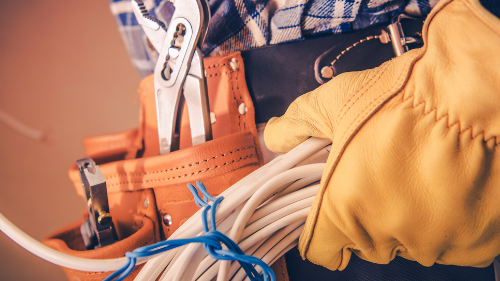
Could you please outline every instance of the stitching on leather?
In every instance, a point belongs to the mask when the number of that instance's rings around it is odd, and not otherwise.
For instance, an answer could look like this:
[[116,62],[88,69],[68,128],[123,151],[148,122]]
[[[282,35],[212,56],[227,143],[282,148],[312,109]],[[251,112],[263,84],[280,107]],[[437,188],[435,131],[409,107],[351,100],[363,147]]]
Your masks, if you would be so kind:
[[198,161],[182,166],[175,167],[173,168],[160,170],[150,171],[142,173],[131,173],[119,174],[105,177],[105,179],[109,179],[124,176],[142,176],[150,174],[167,172],[181,169],[198,165],[204,162],[207,162],[211,160],[214,160],[220,157],[225,157],[226,155],[241,151],[252,148],[255,148],[255,145],[249,145],[251,146],[247,146],[243,147],[215,156],[202,160]]
[[[459,130],[458,134],[462,134],[470,130],[471,132],[471,138],[469,139],[473,140],[481,135],[483,135],[483,141],[486,142],[490,141],[491,139],[495,139],[495,145],[496,147],[499,143],[496,142],[496,136],[493,136],[488,139],[485,139],[485,131],[483,130],[478,134],[474,136],[473,129],[472,125],[463,130],[460,121],[456,121],[455,123],[451,124],[449,124],[449,113],[447,113],[442,116],[438,118],[438,114],[437,109],[435,106],[433,109],[427,112],[424,111],[423,115],[424,116],[426,116],[434,112],[435,112],[435,121],[436,123],[445,118],[447,118],[448,119],[447,126],[448,129],[452,129],[450,128],[458,124]],[[422,105],[424,105],[424,109],[425,111],[425,105],[428,103],[425,101],[423,101],[419,103],[411,106],[414,110]],[[415,100],[415,95],[411,95],[410,97],[403,101],[405,102],[411,99]]]
[[[365,113],[372,110],[372,107],[374,107],[378,105],[378,100],[382,97],[387,93],[393,91],[392,87],[391,89],[388,90],[382,93],[372,100],[349,125],[343,135],[340,142],[345,144],[342,146],[345,146],[346,136],[346,134],[348,139],[352,134],[352,132],[356,129],[351,127],[355,124],[359,124],[358,120],[362,120],[366,118]],[[408,60],[408,61],[403,68],[402,74],[398,79],[395,84],[398,85],[396,88],[402,87],[398,84],[406,77],[407,77],[407,69],[408,65],[412,63],[413,59]],[[340,154],[340,150],[337,149],[337,156],[336,163],[338,163],[338,161]],[[383,73],[387,70],[387,66],[385,69],[381,70],[382,74]],[[358,100],[360,99],[358,98],[354,103]],[[374,102],[376,104],[373,106]],[[386,98],[389,99],[389,97]]]
[[208,78],[215,77],[229,74],[231,72],[227,71],[229,72],[224,72],[212,74],[205,77]]
[[[235,91],[234,87],[233,74],[235,71],[231,71],[230,74],[231,91],[232,91],[233,98],[235,102],[235,106],[238,107],[238,100],[237,100]],[[238,129],[239,127],[241,132],[241,114],[238,114]],[[236,75],[238,74],[236,71]]]
[[364,42],[369,41],[373,39],[379,39],[380,37],[380,35],[374,35],[372,36],[367,36],[367,37],[360,40],[351,45],[341,52],[330,64],[331,66],[335,65],[333,64],[348,51],[355,47],[356,46]]
[[[239,86],[239,82],[238,79],[239,75],[239,71],[235,71],[236,73],[235,77],[236,89],[239,95],[239,98],[240,102],[243,102],[243,100]],[[239,114],[239,123],[240,131],[244,131],[246,126],[246,116],[244,116],[243,124],[243,128],[241,128],[241,124],[242,114]]]
[[[364,89],[369,88],[370,88],[378,81],[376,78],[380,77],[387,69],[389,65],[390,64],[386,64],[384,68],[379,70],[378,72],[374,74],[372,78],[366,83],[343,104],[349,104],[352,99],[356,96],[358,96],[357,97],[348,108],[345,109],[345,106],[339,113],[336,119],[337,121],[334,127],[335,130],[352,106],[354,106],[357,102],[364,94],[366,90]],[[384,94],[386,93],[385,91]]]
[[185,174],[181,176],[179,176],[168,178],[152,180],[148,180],[136,182],[128,182],[130,181],[116,183],[114,184],[108,184],[108,187],[127,184],[142,184],[168,181],[178,179],[192,176],[212,170],[231,164],[247,159],[256,157],[256,154],[251,154],[244,157],[227,162],[221,165],[216,165],[215,167],[197,171],[190,174]]
[[227,63],[222,64],[218,63],[219,64],[214,64],[204,68],[206,69],[215,68],[215,67],[220,66],[225,66],[226,64]]

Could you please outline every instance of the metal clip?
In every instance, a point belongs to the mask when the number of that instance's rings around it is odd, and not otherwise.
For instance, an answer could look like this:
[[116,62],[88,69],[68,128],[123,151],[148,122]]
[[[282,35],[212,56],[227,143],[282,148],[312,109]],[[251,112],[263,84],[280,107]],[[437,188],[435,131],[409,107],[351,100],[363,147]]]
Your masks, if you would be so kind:
[[89,218],[81,225],[81,232],[85,245],[87,249],[93,249],[107,246],[119,240],[109,211],[106,182],[102,173],[99,168],[95,163],[92,158],[85,158],[76,161],[80,176],[83,190],[86,199]]
[[402,19],[410,19],[414,20],[416,19],[405,14],[401,14],[392,18],[390,25],[387,28],[393,48],[394,52],[396,56],[400,56],[404,53],[408,51],[408,44],[420,43],[422,38],[410,37],[405,37],[405,36],[401,22]]

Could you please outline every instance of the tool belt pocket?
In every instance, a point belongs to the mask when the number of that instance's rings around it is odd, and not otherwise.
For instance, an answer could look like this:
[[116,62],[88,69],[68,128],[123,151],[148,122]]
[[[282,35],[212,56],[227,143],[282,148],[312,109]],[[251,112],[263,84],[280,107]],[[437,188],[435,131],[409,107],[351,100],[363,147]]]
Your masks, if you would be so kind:
[[[136,232],[130,236],[111,245],[96,249],[90,250],[86,250],[80,230],[82,224],[86,221],[88,215],[86,212],[83,219],[77,221],[52,234],[42,241],[44,244],[54,249],[63,253],[82,258],[97,259],[107,259],[123,257],[125,253],[133,250],[139,247],[145,246],[154,243],[157,238],[155,231],[155,224],[148,216],[136,216]],[[68,280],[74,281],[95,280],[102,280],[112,273],[110,272],[91,272],[79,271],[66,268],[62,268],[68,277]],[[131,276],[126,280],[132,280],[136,275],[143,265],[138,265]]]
[[[262,161],[255,123],[253,104],[246,85],[243,62],[239,53],[204,59],[211,113],[213,140],[194,146],[190,144],[189,120],[185,103],[180,109],[180,150],[160,155],[159,150],[154,95],[153,76],[146,77],[140,84],[138,95],[141,99],[141,107],[138,128],[124,132],[86,138],[83,142],[86,156],[92,158],[98,166],[106,182],[110,213],[119,241],[100,248],[87,250],[82,237],[82,225],[88,217],[88,212],[84,213],[84,218],[54,233],[44,240],[44,244],[57,250],[74,256],[95,259],[105,259],[123,257],[126,252],[166,239],[184,222],[199,209],[195,204],[192,195],[185,185],[202,180],[210,194],[216,196],[245,176],[252,172],[262,165]],[[70,280],[102,280],[112,272],[84,272],[63,268]],[[69,174],[78,194],[85,198],[79,175],[79,171],[76,164],[70,169]],[[138,266],[126,280],[132,280],[138,273],[142,266]]]

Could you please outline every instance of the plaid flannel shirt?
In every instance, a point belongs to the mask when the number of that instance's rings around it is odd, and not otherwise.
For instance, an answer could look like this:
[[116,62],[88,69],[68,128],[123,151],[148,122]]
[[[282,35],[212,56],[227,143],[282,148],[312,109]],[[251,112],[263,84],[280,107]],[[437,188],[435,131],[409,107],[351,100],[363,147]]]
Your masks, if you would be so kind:
[[[202,49],[205,56],[210,56],[237,51],[298,40],[302,40],[321,34],[333,34],[358,30],[382,22],[388,22],[393,16],[403,12],[417,16],[427,15],[439,0],[208,0],[211,13],[211,18],[208,33]],[[130,5],[130,0],[110,0],[110,7],[133,64],[143,77],[153,72],[158,54],[149,48],[146,37],[136,19]],[[168,24],[173,12],[173,6],[168,0],[144,0],[146,7],[151,14],[164,22]]]

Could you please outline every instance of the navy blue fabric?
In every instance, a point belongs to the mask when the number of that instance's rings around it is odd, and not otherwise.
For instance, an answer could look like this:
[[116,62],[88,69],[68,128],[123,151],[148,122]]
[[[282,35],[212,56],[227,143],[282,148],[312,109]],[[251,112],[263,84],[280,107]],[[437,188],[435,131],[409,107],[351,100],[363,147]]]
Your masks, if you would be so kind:
[[497,17],[500,18],[500,1],[496,0],[480,0],[479,2],[488,10]]
[[329,280],[333,281],[337,280],[348,281],[388,281],[392,280],[405,281],[420,281],[425,280],[448,281],[494,281],[495,277],[493,265],[483,268],[462,267],[436,264],[430,267],[424,267],[416,262],[397,257],[387,265],[381,265],[368,262],[361,259],[353,254],[347,267],[342,271],[331,271],[325,268],[304,260],[300,257],[298,249],[294,248],[285,255],[290,281],[302,281],[306,280],[323,281]]

